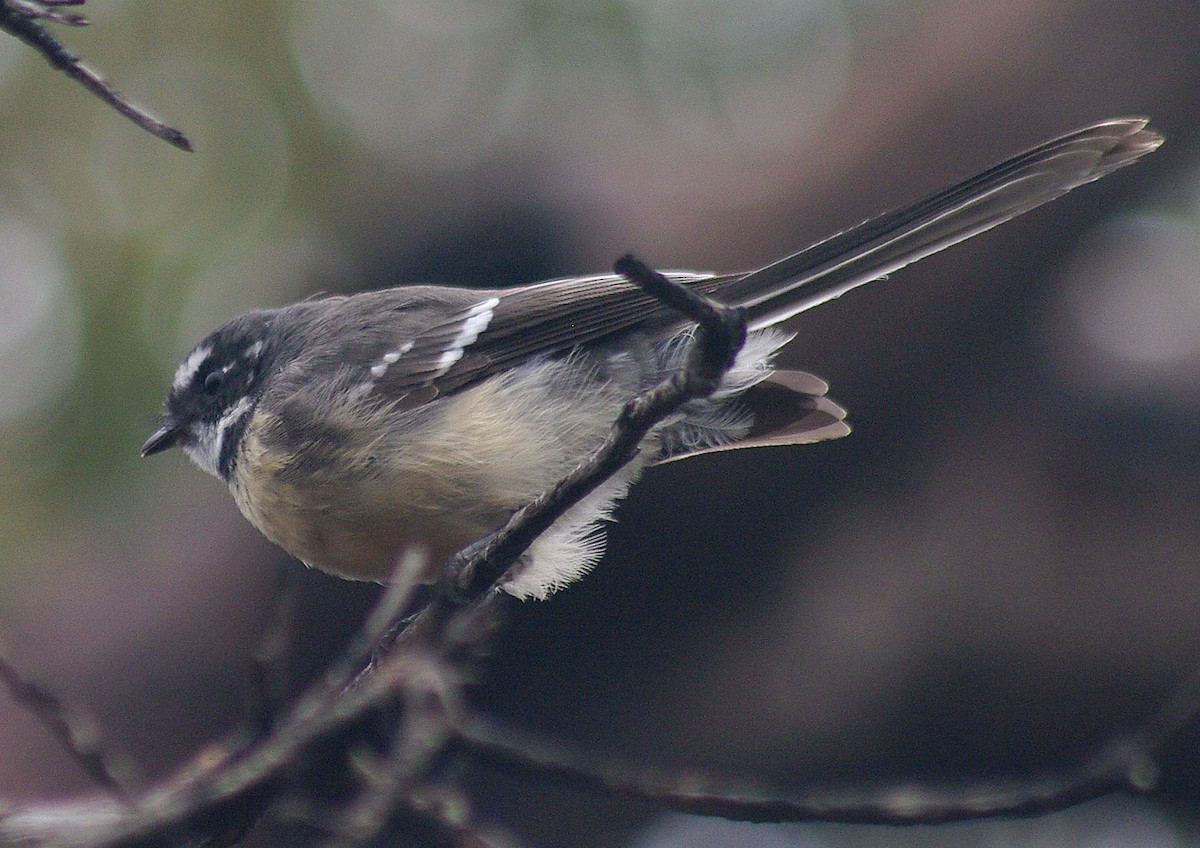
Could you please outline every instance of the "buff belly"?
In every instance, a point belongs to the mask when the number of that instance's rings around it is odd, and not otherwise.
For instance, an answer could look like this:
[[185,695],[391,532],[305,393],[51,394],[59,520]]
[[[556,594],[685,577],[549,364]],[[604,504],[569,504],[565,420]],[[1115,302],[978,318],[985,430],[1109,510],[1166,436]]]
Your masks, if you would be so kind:
[[[438,401],[404,417],[382,410],[342,409],[343,427],[328,419],[319,432],[340,434],[314,445],[281,444],[279,423],[267,413],[256,412],[247,428],[229,486],[241,511],[266,537],[309,565],[351,579],[387,581],[400,555],[416,545],[429,553],[431,576],[451,555],[501,526],[511,513],[557,482],[603,441],[625,396],[609,383],[595,384],[582,402],[593,408],[581,415],[580,365],[559,360],[515,370]],[[552,557],[570,569],[586,569],[598,556],[597,544],[588,537],[596,520],[606,516],[612,500],[625,490],[626,481],[566,522],[570,538],[554,544]],[[574,390],[563,394],[562,382],[574,381]],[[630,480],[637,474],[632,468],[621,476]],[[533,549],[525,567],[538,557]]]

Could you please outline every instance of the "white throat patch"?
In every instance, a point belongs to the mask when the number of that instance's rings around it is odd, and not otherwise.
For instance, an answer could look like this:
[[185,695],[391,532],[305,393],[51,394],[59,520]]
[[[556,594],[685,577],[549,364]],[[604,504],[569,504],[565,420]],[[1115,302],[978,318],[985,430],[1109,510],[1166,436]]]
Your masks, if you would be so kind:
[[197,466],[206,472],[220,479],[219,463],[228,429],[250,412],[253,403],[249,397],[243,397],[215,423],[205,423],[197,425],[195,433],[195,443],[185,446],[184,450]]

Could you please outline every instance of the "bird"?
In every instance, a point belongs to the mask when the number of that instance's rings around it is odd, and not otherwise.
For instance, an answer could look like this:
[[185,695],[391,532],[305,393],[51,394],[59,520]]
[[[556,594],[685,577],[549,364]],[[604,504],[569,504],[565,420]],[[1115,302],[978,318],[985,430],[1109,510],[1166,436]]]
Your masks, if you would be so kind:
[[[603,442],[624,404],[680,367],[695,326],[614,272],[495,289],[413,285],[321,298],[236,316],[199,341],[177,366],[159,426],[140,448],[144,457],[175,447],[228,486],[241,513],[270,540],[308,565],[346,578],[387,582],[401,553],[419,546],[431,564],[422,579],[432,582],[450,555],[496,530],[515,512],[575,468]],[[858,224],[750,273],[664,272],[670,280],[744,312],[748,338],[712,396],[690,402],[648,433],[633,461],[563,514],[528,548],[501,588],[518,599],[544,598],[584,577],[604,553],[604,522],[647,467],[721,450],[804,444],[847,435],[846,411],[827,396],[828,384],[810,373],[776,367],[773,359],[794,337],[779,326],[805,311],[984,231],[1136,161],[1163,143],[1144,117],[1103,120],[1037,145],[952,186]]]

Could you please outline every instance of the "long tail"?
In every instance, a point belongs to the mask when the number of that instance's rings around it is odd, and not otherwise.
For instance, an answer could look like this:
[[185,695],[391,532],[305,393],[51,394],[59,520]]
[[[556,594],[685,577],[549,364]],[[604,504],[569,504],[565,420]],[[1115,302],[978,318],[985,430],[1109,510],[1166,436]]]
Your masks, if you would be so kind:
[[909,205],[868,220],[765,267],[719,285],[720,299],[747,308],[752,329],[770,326],[993,227],[1128,164],[1159,147],[1163,138],[1148,128],[1144,118],[1109,119],[1078,130],[1028,150],[955,185]]

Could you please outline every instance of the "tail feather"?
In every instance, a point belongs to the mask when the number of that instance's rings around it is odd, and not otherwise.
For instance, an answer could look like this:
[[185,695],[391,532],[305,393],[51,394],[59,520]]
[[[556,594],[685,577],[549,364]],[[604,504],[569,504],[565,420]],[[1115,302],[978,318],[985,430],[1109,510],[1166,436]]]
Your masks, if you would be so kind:
[[847,411],[825,395],[828,385],[818,377],[803,371],[775,370],[766,377],[742,392],[735,401],[743,411],[749,412],[752,424],[748,432],[732,441],[718,444],[709,444],[661,458],[656,463],[661,464],[708,453],[745,448],[806,444],[839,438],[849,434],[850,428],[844,420]]
[[1141,117],[1103,121],[1039,145],[956,185],[904,207],[873,218],[763,268],[739,277],[713,280],[716,295],[723,301],[747,308],[751,330],[770,326],[1002,223],[1130,163],[1158,147],[1163,139]]

